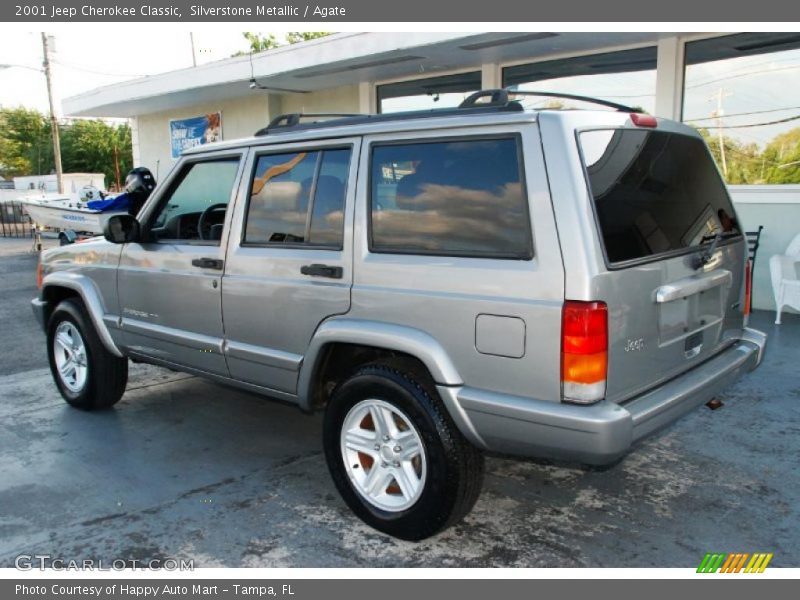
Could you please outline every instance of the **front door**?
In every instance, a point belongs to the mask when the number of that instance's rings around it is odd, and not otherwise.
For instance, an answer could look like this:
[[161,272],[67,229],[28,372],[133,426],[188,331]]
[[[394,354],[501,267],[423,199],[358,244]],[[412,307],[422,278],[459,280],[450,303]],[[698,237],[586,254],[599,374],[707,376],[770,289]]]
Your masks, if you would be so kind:
[[247,200],[237,204],[222,285],[222,304],[226,335],[225,350],[231,377],[290,395],[295,393],[301,360],[318,325],[329,316],[349,311],[352,276],[352,222],[359,139],[348,139],[312,144],[253,149],[245,172],[249,178]]
[[142,243],[126,244],[121,255],[118,283],[124,343],[130,352],[213,374],[228,375],[222,348],[223,332],[220,283],[224,267],[225,241],[230,221],[228,208],[236,195],[243,158],[241,151],[186,159],[171,174],[162,194],[139,215],[142,222]]

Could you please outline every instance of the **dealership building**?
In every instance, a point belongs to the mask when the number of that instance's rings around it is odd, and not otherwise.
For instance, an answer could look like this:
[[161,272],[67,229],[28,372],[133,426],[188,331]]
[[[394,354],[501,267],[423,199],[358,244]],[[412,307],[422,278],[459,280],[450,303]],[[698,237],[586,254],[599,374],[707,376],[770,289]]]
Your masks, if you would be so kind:
[[[727,33],[723,34],[539,32],[511,33],[418,33],[341,33],[306,42],[116,84],[63,100],[63,112],[69,116],[129,118],[132,125],[134,164],[146,166],[161,179],[175,162],[176,146],[188,125],[204,119],[219,128],[209,139],[233,139],[252,135],[280,113],[370,113],[454,106],[472,91],[511,86],[521,89],[593,96],[643,109],[658,116],[685,121],[706,131],[711,139],[727,140],[717,161],[731,184],[732,194],[745,230],[765,226],[756,267],[755,306],[773,308],[768,261],[770,254],[783,253],[800,226],[800,179],[785,178],[795,167],[792,160],[792,132],[800,123],[800,76],[800,33]],[[745,155],[768,148],[777,148],[773,156],[745,169]],[[531,107],[569,107],[580,103],[545,98],[531,100]]]

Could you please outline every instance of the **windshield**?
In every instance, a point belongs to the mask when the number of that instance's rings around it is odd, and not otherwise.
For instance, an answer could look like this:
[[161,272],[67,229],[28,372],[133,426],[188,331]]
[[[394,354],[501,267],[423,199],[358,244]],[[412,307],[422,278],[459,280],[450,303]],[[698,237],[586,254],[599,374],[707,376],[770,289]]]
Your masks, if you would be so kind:
[[702,139],[668,132],[637,129],[615,129],[581,132],[579,139],[602,238],[609,263],[619,263],[687,249],[712,241],[718,233],[721,239],[741,233],[729,196],[711,156]]

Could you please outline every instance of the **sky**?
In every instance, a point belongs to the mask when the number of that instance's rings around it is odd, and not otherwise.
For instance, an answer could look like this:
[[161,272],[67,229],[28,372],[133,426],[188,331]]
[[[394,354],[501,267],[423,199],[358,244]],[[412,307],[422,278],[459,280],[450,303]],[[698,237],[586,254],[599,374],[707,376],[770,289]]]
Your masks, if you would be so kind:
[[[755,143],[762,147],[776,135],[800,125],[800,120],[793,119],[800,111],[800,49],[690,66],[686,71],[685,119],[700,119],[695,125],[712,125],[716,103],[713,96],[721,91],[725,125],[748,126],[725,130],[725,134],[745,143]],[[125,80],[188,67],[192,64],[190,33],[184,28],[176,28],[168,24],[144,25],[140,28],[113,26],[104,27],[73,25],[56,31],[53,66],[57,106],[60,99]],[[0,70],[0,107],[25,106],[47,112],[48,106],[44,76],[40,71],[42,56],[41,33],[18,31],[10,25],[0,25],[0,64],[22,65]],[[655,102],[655,71],[643,71],[602,76],[580,76],[523,86],[578,94],[593,95],[653,110]],[[194,33],[196,60],[200,64],[226,58],[248,47],[242,35],[243,24],[210,24]],[[431,98],[423,97],[396,102],[399,109],[454,105],[461,101],[461,94],[443,94],[440,102],[433,104]],[[785,123],[755,127],[749,125],[791,118]],[[286,29],[275,29],[279,36]]]
[[[53,61],[54,94],[56,98],[65,98],[99,87],[142,76],[155,74],[193,66],[189,31],[180,30],[169,35],[161,34],[143,37],[134,44],[128,42],[114,30],[76,27],[72,30],[56,33]],[[42,44],[40,32],[17,31],[4,24],[0,33],[0,65],[16,65],[12,68],[0,69],[0,107],[23,106],[49,112],[45,79],[42,73],[33,69],[42,69]],[[197,63],[201,64],[229,57],[236,52],[247,50],[248,46],[240,31],[232,29],[194,32]]]

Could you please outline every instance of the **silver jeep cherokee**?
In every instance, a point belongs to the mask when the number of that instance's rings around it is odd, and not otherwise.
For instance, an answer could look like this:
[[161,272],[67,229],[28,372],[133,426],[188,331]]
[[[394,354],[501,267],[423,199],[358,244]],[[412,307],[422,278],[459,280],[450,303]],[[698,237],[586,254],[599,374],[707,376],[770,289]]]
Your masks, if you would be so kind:
[[103,238],[43,252],[41,293],[32,306],[46,332],[51,370],[60,392],[69,404],[87,410],[114,406],[125,390],[129,358],[192,373],[295,404],[304,411],[324,410],[324,449],[332,478],[348,506],[369,525],[400,538],[419,540],[455,523],[472,509],[481,489],[484,451],[603,464],[619,459],[639,439],[702,404],[761,362],[767,336],[747,327],[746,243],[726,189],[702,138],[691,128],[607,103],[613,110],[526,110],[503,89],[476,93],[458,108],[390,115],[348,116],[305,122],[302,115],[282,115],[250,139],[221,142],[188,150],[136,216],[112,216]]

